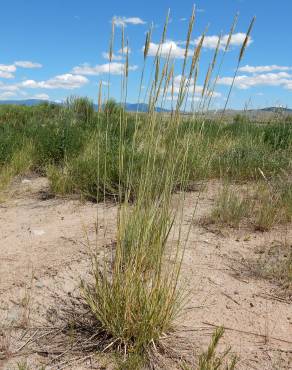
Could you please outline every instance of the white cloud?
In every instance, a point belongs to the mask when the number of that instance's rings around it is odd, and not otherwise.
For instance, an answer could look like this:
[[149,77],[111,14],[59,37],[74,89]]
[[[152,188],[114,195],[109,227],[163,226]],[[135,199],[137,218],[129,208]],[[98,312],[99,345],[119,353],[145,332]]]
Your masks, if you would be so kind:
[[5,91],[5,92],[0,93],[0,100],[5,100],[15,96],[17,95],[13,92],[9,91]]
[[[205,36],[203,44],[203,47],[211,49],[215,49],[216,48],[218,43],[219,37],[218,35],[214,35],[210,36]],[[246,34],[244,33],[236,33],[232,35],[230,43],[230,46],[241,46],[246,38]],[[221,39],[220,46],[221,49],[225,49],[229,36],[230,35],[223,35]],[[198,45],[200,41],[201,37],[201,36],[197,38],[196,38],[194,42],[190,44]],[[250,36],[247,45],[248,47],[253,41],[251,37]]]
[[2,64],[0,64],[0,78],[11,79],[15,77],[13,73],[15,73],[17,69],[17,67],[26,68],[40,68],[43,66],[42,65],[38,63],[34,63],[29,61],[17,61],[12,64],[8,65]]
[[16,70],[16,69],[15,65],[8,65],[0,64],[0,71],[7,72],[15,72]]
[[14,78],[14,75],[13,74],[9,72],[3,71],[0,70],[0,78],[10,79]]
[[102,85],[103,86],[107,87],[111,85],[112,84],[107,81],[100,80],[102,81],[100,81]]
[[59,75],[52,78],[44,81],[26,80],[20,83],[18,86],[26,88],[33,88],[54,89],[67,89],[71,90],[72,89],[79,88],[88,83],[88,79],[85,77],[80,75],[66,74],[62,74],[64,75]]
[[[123,59],[122,55],[117,55],[113,53],[112,58],[113,61],[121,61]],[[109,57],[109,53],[107,52],[103,52],[102,54],[103,58],[108,60],[110,59]]]
[[[168,57],[169,52],[171,48],[171,56],[173,57],[182,59],[185,55],[185,47],[186,41],[178,41],[168,40],[161,45],[161,53],[162,57]],[[219,38],[216,34],[213,36],[207,36],[204,38],[203,47],[210,49],[215,49],[217,46]],[[230,46],[241,46],[245,39],[246,35],[245,33],[236,33],[231,37]],[[152,42],[149,45],[149,50],[148,54],[151,56],[155,56],[160,45]],[[220,46],[221,50],[225,48],[228,40],[229,35],[224,35],[221,39]],[[201,39],[201,36],[190,42],[191,45],[196,46],[198,45]],[[188,54],[189,57],[193,55],[193,50],[189,47]],[[250,37],[247,45],[250,45],[253,41]],[[144,47],[141,49],[144,50]]]
[[[178,94],[180,90],[181,79],[182,77],[181,75],[177,75],[174,79],[174,88],[173,90],[174,94]],[[195,90],[195,96],[200,97],[200,94],[201,96],[203,90],[203,86],[199,85],[196,85]],[[193,95],[194,89],[194,80],[193,77],[190,81],[189,94],[191,96]],[[218,92],[214,92],[213,95],[214,99],[215,98],[221,97],[221,94]],[[168,93],[171,93],[172,89],[171,85],[168,89]]]
[[[122,75],[124,72],[124,63],[120,63],[114,62],[112,63],[107,63],[99,65],[94,66],[90,66],[90,65],[86,63],[80,66],[74,67],[72,71],[73,73],[81,75],[90,75],[95,76],[93,75],[108,74],[110,70],[110,74],[117,75]],[[129,71],[133,71],[137,70],[138,66],[134,65],[130,66],[129,65]]]
[[239,70],[239,71],[243,72],[252,73],[273,72],[271,71],[287,71],[292,70],[292,67],[286,66],[273,65],[259,66],[253,66],[245,65],[247,66],[240,67]]
[[4,83],[0,81],[0,90],[7,90],[5,91],[15,92],[19,90],[19,87],[15,84],[7,85]]
[[[2,90],[9,96],[8,92],[14,95],[20,95],[24,96],[28,95],[24,89],[63,89],[70,90],[82,87],[90,81],[85,77],[80,75],[66,74],[62,74],[64,75],[59,75],[47,80],[42,81],[30,80],[24,80],[24,81],[12,84],[6,84],[0,81],[0,95]],[[33,98],[39,99],[43,99],[48,100],[49,96],[43,93],[37,93]]]
[[[185,48],[183,48],[177,45],[177,43],[171,40],[168,40],[160,46],[160,52],[162,57],[167,57],[169,54],[171,48],[171,56],[177,58],[184,58],[185,50]],[[150,41],[148,55],[151,56],[156,56],[159,46],[159,44],[154,43]],[[189,49],[189,56],[191,52]],[[144,51],[144,46],[143,49]]]
[[131,48],[129,47],[124,46],[123,50],[122,48],[118,50],[119,55],[120,54],[122,54],[126,55],[128,50],[128,54],[132,53],[131,52]]
[[[201,97],[197,96],[193,96],[195,97],[189,95],[187,101],[190,102],[199,102],[201,101]],[[166,97],[166,100],[169,101],[177,101],[178,99],[178,95],[174,95],[173,97],[169,95],[169,96]]]
[[113,19],[113,21],[117,27],[127,26],[127,24],[138,25],[142,25],[147,23],[139,17],[130,17],[118,16],[114,16]]
[[14,78],[14,74],[13,74],[16,70],[16,69],[15,65],[8,65],[0,64],[0,78],[10,79]]
[[29,61],[16,61],[14,64],[15,66],[23,68],[33,69],[37,68],[41,68],[43,67],[42,64]]
[[0,81],[0,90],[15,92],[21,92],[20,90],[24,88],[33,89],[65,89],[70,90],[82,87],[90,81],[85,77],[80,75],[66,74],[62,74],[64,75],[59,75],[47,80],[42,81],[30,80],[25,80],[21,82],[13,84],[6,84]]
[[31,98],[33,99],[48,100],[50,99],[49,95],[48,95],[44,93],[39,93],[41,94],[36,94]]
[[[251,87],[260,86],[281,86],[287,89],[292,90],[292,74],[285,72],[279,72],[277,73],[267,73],[251,75],[240,75],[236,77],[234,85],[240,89],[247,89]],[[233,77],[223,77],[218,79],[218,84],[230,86],[232,83]]]

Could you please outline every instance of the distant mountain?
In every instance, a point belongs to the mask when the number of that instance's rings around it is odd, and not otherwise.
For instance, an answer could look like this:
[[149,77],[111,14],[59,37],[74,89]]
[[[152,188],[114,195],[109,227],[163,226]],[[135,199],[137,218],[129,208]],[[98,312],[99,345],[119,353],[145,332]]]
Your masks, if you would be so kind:
[[[27,99],[25,100],[0,100],[0,105],[9,105],[36,106],[42,103],[54,103],[49,101],[37,99]],[[276,107],[264,107],[266,108],[248,110],[248,112],[256,114],[259,112],[275,113],[279,113],[279,112],[283,113],[292,114],[292,109],[288,108]],[[142,103],[126,103],[125,106],[126,111],[131,112],[148,112],[148,104]],[[226,111],[227,114],[237,114],[244,113],[244,110],[235,110],[231,109]],[[171,112],[170,110],[164,108],[156,107],[156,112],[164,113]],[[97,105],[94,105],[95,110],[97,110]],[[218,113],[222,112],[219,109]]]
[[39,99],[28,99],[24,100],[0,100],[0,105],[11,105],[28,106],[36,106],[40,104],[48,101],[43,100]]
[[[149,106],[148,104],[142,103],[126,103],[125,106],[125,110],[128,112],[144,112],[144,113],[148,112]],[[164,108],[157,107],[155,108],[156,112],[163,113],[171,112],[172,111]],[[97,105],[96,105],[95,106],[96,111],[98,107]]]
[[[37,99],[27,99],[25,100],[0,100],[0,105],[8,105],[29,106],[36,106],[40,104],[45,102],[48,103],[52,103],[49,101]],[[131,112],[148,112],[148,104],[142,103],[138,104],[136,103],[126,103],[125,106],[126,111]],[[158,112],[169,112],[171,111],[163,108],[157,107],[156,110]],[[95,110],[97,110],[99,106],[95,105],[94,106]]]
[[[142,103],[136,104],[138,103],[126,103],[125,106],[126,111],[131,112],[148,112],[148,108],[149,108],[148,104]],[[166,112],[170,112],[170,110],[158,107],[155,108],[156,112],[161,112],[159,113]]]
[[276,113],[279,112],[288,113],[292,113],[292,109],[283,107],[267,107],[265,108],[259,109],[260,111]]

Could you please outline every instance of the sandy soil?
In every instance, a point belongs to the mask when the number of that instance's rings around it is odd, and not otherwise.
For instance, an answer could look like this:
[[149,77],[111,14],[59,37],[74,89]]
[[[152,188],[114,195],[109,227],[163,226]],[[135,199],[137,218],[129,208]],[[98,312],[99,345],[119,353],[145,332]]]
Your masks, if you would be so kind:
[[[258,258],[258,247],[266,247],[275,243],[282,245],[292,244],[292,228],[288,226],[275,229],[265,233],[256,232],[247,227],[238,230],[215,227],[208,228],[201,226],[198,220],[209,213],[220,185],[216,182],[210,182],[204,192],[200,196],[194,222],[191,217],[199,195],[196,191],[186,194],[183,228],[184,235],[190,230],[190,236],[185,255],[182,272],[183,287],[189,291],[189,300],[177,324],[178,332],[190,342],[196,352],[206,348],[215,325],[223,325],[226,329],[221,347],[232,346],[232,351],[240,357],[238,369],[292,369],[292,307],[290,298],[280,296],[278,287],[271,282],[257,278],[246,270],[244,261]],[[15,183],[7,196],[6,201],[0,204],[0,324],[24,327],[33,327],[48,324],[48,313],[58,309],[56,295],[70,296],[78,290],[80,278],[86,278],[89,266],[88,251],[88,244],[98,247],[99,253],[103,253],[114,238],[116,209],[113,205],[99,206],[97,227],[97,206],[91,203],[50,197],[46,178],[26,178]],[[22,346],[23,340],[14,332],[9,336],[0,329],[0,351],[13,352]],[[22,360],[26,358],[32,369],[39,369],[41,364],[48,364],[48,358],[41,355],[26,355],[20,351]],[[68,369],[108,368],[99,358],[95,361],[68,364]],[[16,363],[21,359],[11,356],[1,360],[0,355],[0,369],[17,369]],[[177,194],[172,202],[175,208],[178,202]],[[99,228],[98,238],[95,230]],[[56,369],[51,365],[47,368]]]

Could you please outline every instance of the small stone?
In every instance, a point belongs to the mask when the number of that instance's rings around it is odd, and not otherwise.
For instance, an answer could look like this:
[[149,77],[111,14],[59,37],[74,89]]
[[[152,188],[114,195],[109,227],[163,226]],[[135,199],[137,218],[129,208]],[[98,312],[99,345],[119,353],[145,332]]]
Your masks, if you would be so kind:
[[35,284],[35,287],[38,288],[43,288],[44,286],[44,285],[41,281],[37,281]]
[[7,316],[7,320],[10,322],[17,322],[20,318],[21,313],[19,309],[19,308],[14,307],[16,308],[12,308],[8,313]]
[[45,231],[43,230],[31,230],[31,233],[35,236],[41,236],[45,234]]

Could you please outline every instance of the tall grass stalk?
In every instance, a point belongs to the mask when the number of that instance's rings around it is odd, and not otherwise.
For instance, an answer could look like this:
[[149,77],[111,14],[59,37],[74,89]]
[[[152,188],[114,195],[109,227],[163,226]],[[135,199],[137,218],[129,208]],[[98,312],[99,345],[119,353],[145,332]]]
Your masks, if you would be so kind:
[[256,17],[253,17],[250,24],[246,34],[246,36],[241,47],[240,52],[238,58],[237,66],[235,70],[231,85],[229,89],[227,97],[222,114],[223,115],[226,110],[230,97],[235,81],[239,68],[241,62],[243,58],[250,36],[252,30],[256,19]]

